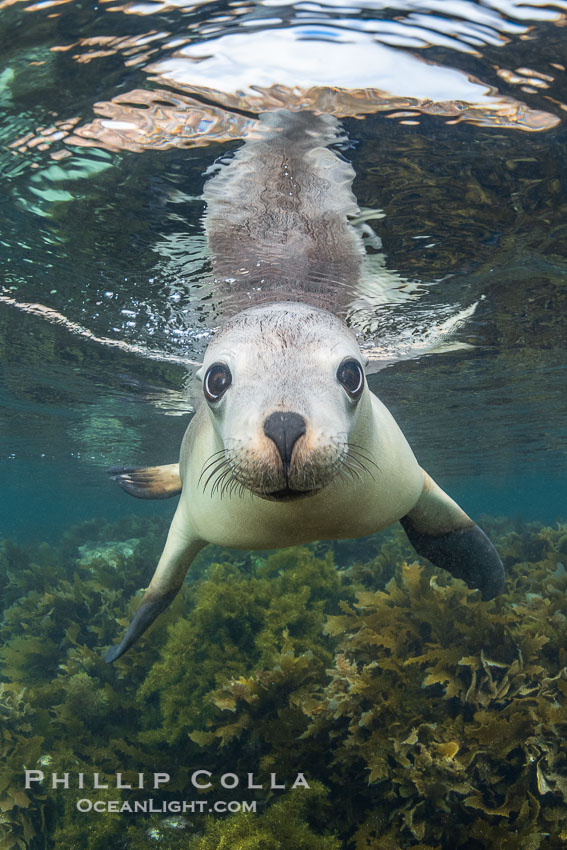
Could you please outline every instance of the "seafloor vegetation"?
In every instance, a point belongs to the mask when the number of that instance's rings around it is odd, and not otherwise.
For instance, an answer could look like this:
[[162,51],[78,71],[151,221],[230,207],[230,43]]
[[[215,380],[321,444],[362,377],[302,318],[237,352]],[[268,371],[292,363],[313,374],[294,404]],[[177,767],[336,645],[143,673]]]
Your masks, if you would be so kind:
[[[71,529],[57,546],[0,544],[1,663],[0,708],[0,850],[22,848],[218,850],[555,850],[567,846],[567,528],[488,519],[483,523],[498,546],[508,571],[507,593],[489,604],[441,571],[417,562],[401,531],[355,543],[313,545],[265,555],[206,549],[184,590],[144,640],[112,667],[103,663],[103,653],[125,627],[154,568],[166,531],[161,522],[131,520],[115,525],[93,522]],[[76,807],[78,799],[132,801],[152,798],[159,800],[257,800],[258,812],[225,815],[82,813]],[[223,789],[217,781],[210,793],[197,792],[189,783],[192,771],[199,768],[265,783],[265,790]],[[93,771],[112,779],[119,770],[125,782],[166,770],[172,780],[160,790],[92,789]],[[25,768],[70,775],[71,788],[52,790],[47,783],[24,789]],[[304,773],[311,787],[289,788],[298,772]],[[270,772],[287,789],[268,791]],[[85,773],[85,789],[76,788],[77,773]]]

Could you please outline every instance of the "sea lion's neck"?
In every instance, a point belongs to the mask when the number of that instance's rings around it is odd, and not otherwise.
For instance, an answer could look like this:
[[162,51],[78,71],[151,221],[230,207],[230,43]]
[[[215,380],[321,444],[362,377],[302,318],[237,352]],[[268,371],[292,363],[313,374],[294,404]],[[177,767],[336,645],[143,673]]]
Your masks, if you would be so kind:
[[205,187],[204,197],[208,204],[205,222],[212,258],[215,289],[224,317],[258,304],[284,301],[304,302],[341,316],[358,280],[363,251],[361,240],[346,218],[359,212],[351,187],[355,171],[327,147],[339,138],[339,125],[333,117],[278,110],[261,115],[257,134],[243,145],[229,162],[221,165]]

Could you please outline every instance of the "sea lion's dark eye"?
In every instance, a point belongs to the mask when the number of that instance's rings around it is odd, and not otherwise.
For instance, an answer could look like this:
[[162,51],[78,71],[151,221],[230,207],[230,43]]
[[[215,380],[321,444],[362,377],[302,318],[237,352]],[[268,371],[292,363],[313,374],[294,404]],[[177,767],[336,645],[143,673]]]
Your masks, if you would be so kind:
[[362,392],[364,385],[364,374],[361,365],[355,359],[349,358],[343,361],[338,368],[337,373],[337,379],[347,392],[351,398],[355,399],[359,397]]
[[206,373],[203,386],[206,399],[210,402],[214,402],[220,399],[232,382],[232,375],[227,365],[220,363],[215,363],[209,367]]

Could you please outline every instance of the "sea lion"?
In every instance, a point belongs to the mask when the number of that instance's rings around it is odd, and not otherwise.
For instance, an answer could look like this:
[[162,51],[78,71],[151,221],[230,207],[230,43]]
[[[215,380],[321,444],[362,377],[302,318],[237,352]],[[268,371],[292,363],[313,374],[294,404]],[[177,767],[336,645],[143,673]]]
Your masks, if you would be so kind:
[[[266,116],[267,136],[244,147],[208,189],[207,230],[220,283],[233,312],[209,345],[198,375],[204,397],[183,438],[179,465],[112,471],[112,476],[127,491],[141,498],[165,497],[181,493],[162,556],[140,606],[121,643],[107,652],[108,663],[121,656],[175,597],[196,554],[208,543],[247,549],[278,548],[320,539],[354,538],[372,534],[400,520],[416,551],[481,591],[485,600],[495,596],[504,584],[504,570],[498,554],[484,533],[420,466],[392,415],[367,386],[364,370],[366,363],[355,336],[336,313],[361,263],[363,253],[344,211],[356,209],[350,187],[353,170],[326,147],[338,134],[336,122],[310,115],[292,116],[282,111]],[[259,303],[234,313],[234,304],[253,301],[257,292]],[[333,313],[321,306],[325,299],[333,304]]]

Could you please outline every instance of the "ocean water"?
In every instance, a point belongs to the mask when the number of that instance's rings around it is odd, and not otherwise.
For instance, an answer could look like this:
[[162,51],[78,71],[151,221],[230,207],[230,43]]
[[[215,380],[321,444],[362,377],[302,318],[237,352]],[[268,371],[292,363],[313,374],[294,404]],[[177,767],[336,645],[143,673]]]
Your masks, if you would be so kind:
[[[123,848],[404,848],[558,848],[567,846],[567,763],[559,742],[567,732],[564,580],[567,510],[566,343],[567,199],[565,188],[567,85],[567,2],[505,0],[422,2],[281,2],[277,0],[105,2],[3,0],[0,4],[0,175],[0,564],[2,601],[0,847]],[[423,467],[493,537],[511,577],[505,601],[481,603],[431,568],[402,567],[416,558],[399,534],[267,556],[207,549],[181,597],[144,642],[111,668],[101,660],[135,611],[136,593],[150,581],[175,502],[132,500],[109,479],[108,468],[173,463],[194,407],[194,371],[219,322],[203,221],[203,188],[213,166],[227,159],[256,130],[259,113],[282,108],[333,114],[345,132],[334,150],[356,170],[353,192],[373,231],[359,307],[350,321],[371,361],[369,385],[393,413]],[[81,811],[78,800],[129,800],[137,792],[116,787],[116,774],[146,777],[139,799],[171,800],[252,800],[247,774],[264,784],[256,814],[203,810]],[[204,794],[191,778],[195,769],[211,770],[219,781]],[[44,771],[46,779],[26,787],[26,770]],[[92,788],[95,772],[106,776],[112,790]],[[239,777],[237,791],[220,782],[223,773]],[[385,693],[406,694],[387,710]],[[70,778],[50,789],[51,771]],[[299,773],[312,788],[290,788]],[[155,772],[171,777],[152,789]],[[421,664],[419,682],[404,677]]]

